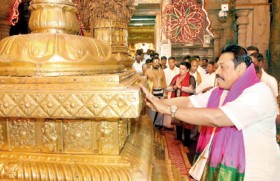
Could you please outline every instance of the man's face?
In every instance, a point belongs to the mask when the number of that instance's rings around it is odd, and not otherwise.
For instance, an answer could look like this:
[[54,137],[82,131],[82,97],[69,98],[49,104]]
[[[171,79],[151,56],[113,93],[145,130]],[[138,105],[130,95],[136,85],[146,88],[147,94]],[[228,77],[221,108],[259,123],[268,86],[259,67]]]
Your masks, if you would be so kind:
[[211,74],[212,73],[216,70],[214,70],[215,68],[213,67],[215,66],[209,63],[207,66],[207,72]]
[[140,55],[136,55],[136,60],[138,63],[142,61],[140,60],[142,60]]
[[262,67],[262,62],[260,62],[257,60],[258,59],[253,56],[250,56],[254,64],[255,69],[256,73],[259,73]]
[[152,63],[152,65],[154,69],[158,69],[160,65],[160,60],[158,59],[154,59]]
[[165,59],[161,59],[161,62],[162,66],[165,66],[167,62],[167,60]]
[[172,71],[173,70],[176,64],[175,65],[175,60],[173,59],[169,59],[168,61],[169,67]]
[[234,61],[234,55],[231,53],[223,53],[219,58],[218,64],[218,68],[216,71],[216,79],[218,86],[224,89],[229,90],[235,81],[239,78],[241,74],[239,70],[239,69],[241,65],[240,63],[235,69],[233,59]]
[[193,73],[195,73],[197,70],[198,66],[198,62],[196,61],[192,61],[191,64],[191,70],[189,70]]

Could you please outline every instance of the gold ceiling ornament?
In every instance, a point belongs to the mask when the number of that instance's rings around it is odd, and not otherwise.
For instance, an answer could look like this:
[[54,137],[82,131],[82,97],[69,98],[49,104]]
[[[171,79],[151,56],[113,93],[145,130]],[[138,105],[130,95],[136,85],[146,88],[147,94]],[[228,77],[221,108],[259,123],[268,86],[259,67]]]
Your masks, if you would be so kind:
[[110,49],[102,42],[96,39],[74,35],[79,31],[79,28],[76,15],[76,9],[71,0],[33,0],[30,6],[31,13],[29,25],[32,32],[32,34],[7,37],[0,42],[0,75],[5,76],[49,76],[82,75],[91,75],[99,73],[116,73],[121,72],[125,69],[121,62],[121,57],[118,55],[112,55]]

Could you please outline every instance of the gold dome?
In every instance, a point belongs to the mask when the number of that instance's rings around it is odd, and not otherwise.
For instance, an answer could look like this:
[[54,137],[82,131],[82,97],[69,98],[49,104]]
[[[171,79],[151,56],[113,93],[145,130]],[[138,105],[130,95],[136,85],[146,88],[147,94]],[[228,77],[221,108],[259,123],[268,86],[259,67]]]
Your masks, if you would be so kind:
[[60,33],[34,33],[26,35],[19,35],[5,38],[0,43],[0,75],[5,76],[38,76],[77,75],[89,75],[99,73],[108,73],[121,72],[124,68],[117,59],[111,56],[111,53],[105,44],[97,40],[92,38]]
[[121,63],[121,57],[117,58],[112,56],[110,48],[100,41],[92,38],[75,35],[79,30],[79,27],[76,15],[76,9],[71,0],[33,0],[30,5],[31,15],[29,23],[29,26],[33,33],[26,35],[18,35],[5,38],[0,43],[0,76],[50,76],[79,75],[89,75],[101,73],[118,73],[123,71],[124,67]]

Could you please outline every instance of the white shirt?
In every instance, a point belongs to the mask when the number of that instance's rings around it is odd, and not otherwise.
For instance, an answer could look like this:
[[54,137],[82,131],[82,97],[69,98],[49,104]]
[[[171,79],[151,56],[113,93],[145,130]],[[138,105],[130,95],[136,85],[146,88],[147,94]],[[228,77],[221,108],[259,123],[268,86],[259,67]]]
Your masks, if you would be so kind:
[[[196,89],[198,87],[198,80],[197,80],[197,76],[199,73],[201,79],[202,79],[200,73],[197,71],[194,73],[190,71],[190,75],[192,75],[195,78],[195,81],[196,81]],[[202,81],[202,80],[199,80]],[[201,82],[200,83],[201,83]]]
[[[232,102],[228,102],[223,106],[219,107],[229,118],[238,129],[243,131],[245,150],[245,164],[246,162],[244,180],[247,181],[280,181],[280,153],[279,146],[276,142],[276,126],[275,121],[278,108],[274,97],[268,86],[264,83],[260,82],[244,90],[242,94]],[[194,95],[189,97],[192,103],[196,107],[206,107],[209,98],[213,89],[212,89],[203,94]]]
[[139,63],[136,61],[132,64],[132,68],[135,70],[136,70],[137,73],[142,74],[143,74],[143,70],[142,66],[145,62],[144,61]]
[[204,77],[204,78],[200,84],[196,89],[196,94],[202,93],[204,89],[211,87],[215,87],[216,73],[214,72],[211,74],[206,74]]
[[175,76],[179,74],[179,68],[175,66],[173,70],[172,70],[169,68],[167,68],[163,69],[165,76],[166,81],[166,85],[169,86],[172,80]]
[[202,81],[203,81],[204,78],[206,74],[206,70],[199,65],[197,69],[198,72],[200,73]]
[[262,70],[262,74],[261,81],[266,83],[269,86],[273,93],[274,97],[276,97],[277,99],[278,95],[278,84],[276,79],[272,76],[268,74],[262,69],[261,72]]

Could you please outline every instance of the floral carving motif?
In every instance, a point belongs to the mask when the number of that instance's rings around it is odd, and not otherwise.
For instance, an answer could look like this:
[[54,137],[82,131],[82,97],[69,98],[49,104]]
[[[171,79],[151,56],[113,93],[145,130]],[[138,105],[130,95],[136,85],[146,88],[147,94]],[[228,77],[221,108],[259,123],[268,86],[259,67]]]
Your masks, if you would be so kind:
[[50,151],[55,151],[57,150],[57,146],[58,136],[55,126],[55,125],[54,121],[53,123],[49,122],[45,122],[42,127],[42,132],[43,136],[42,138],[43,146],[47,148]]
[[164,11],[162,18],[162,27],[163,31],[167,38],[171,40],[174,43],[189,43],[196,39],[199,35],[203,29],[205,16],[203,12],[201,7],[193,1],[174,0],[173,2],[167,5]]
[[114,141],[113,134],[113,129],[108,122],[104,121],[99,124],[98,123],[97,130],[97,141],[98,145],[99,153],[110,153],[113,148],[114,144],[113,146]]

